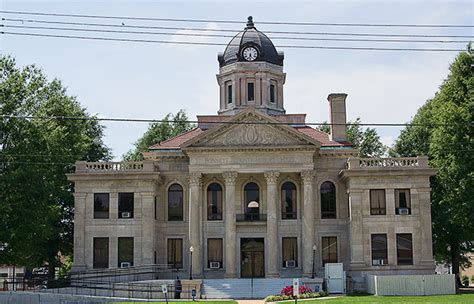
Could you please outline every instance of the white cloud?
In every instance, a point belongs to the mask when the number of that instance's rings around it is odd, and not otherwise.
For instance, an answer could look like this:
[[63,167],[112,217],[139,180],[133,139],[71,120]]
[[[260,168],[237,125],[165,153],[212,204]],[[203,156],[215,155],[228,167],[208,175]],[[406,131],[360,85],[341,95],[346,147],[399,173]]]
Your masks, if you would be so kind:
[[[170,40],[174,42],[199,43],[221,43],[222,38],[209,36],[204,35],[218,35],[216,34],[224,35],[220,32],[210,31],[208,30],[219,30],[220,28],[218,24],[213,22],[208,22],[205,27],[203,31],[185,30],[177,30]],[[195,52],[194,51],[202,49],[203,46],[198,45],[186,44],[169,44],[168,46],[176,49]],[[225,38],[229,40],[231,38]]]

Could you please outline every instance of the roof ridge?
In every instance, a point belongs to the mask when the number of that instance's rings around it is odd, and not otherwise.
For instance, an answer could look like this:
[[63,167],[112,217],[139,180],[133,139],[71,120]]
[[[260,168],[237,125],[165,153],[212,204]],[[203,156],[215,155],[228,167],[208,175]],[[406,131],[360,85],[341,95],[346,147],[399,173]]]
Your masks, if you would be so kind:
[[189,133],[196,130],[196,129],[200,129],[200,128],[196,126],[196,127],[190,130],[186,131],[174,136],[160,142],[149,147],[150,148],[158,145],[158,146],[163,144],[175,139],[176,138]]

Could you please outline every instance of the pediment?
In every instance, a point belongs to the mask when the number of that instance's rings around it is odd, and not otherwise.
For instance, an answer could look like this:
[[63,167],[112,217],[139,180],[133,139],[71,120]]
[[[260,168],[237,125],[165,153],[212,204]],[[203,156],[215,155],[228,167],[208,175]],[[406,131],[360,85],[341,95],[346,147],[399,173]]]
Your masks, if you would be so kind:
[[271,147],[304,146],[310,146],[319,147],[320,143],[313,139],[299,132],[293,128],[280,123],[273,118],[265,114],[260,113],[252,109],[239,114],[235,116],[227,122],[220,124],[208,130],[189,142],[185,147]]

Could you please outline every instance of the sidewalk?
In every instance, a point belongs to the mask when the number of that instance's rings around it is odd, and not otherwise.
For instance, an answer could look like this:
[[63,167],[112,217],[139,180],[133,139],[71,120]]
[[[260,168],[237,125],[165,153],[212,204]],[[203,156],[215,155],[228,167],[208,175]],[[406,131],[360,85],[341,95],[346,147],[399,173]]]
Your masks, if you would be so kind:
[[263,300],[235,300],[240,304],[262,304],[266,302]]

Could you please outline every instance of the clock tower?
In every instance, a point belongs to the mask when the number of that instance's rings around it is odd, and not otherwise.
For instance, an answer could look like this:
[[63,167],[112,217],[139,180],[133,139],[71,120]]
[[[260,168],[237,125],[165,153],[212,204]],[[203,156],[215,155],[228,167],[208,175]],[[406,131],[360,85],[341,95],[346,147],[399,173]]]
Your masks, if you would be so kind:
[[250,15],[245,29],[234,36],[226,48],[224,53],[218,54],[218,59],[220,67],[217,79],[220,89],[220,108],[218,113],[222,115],[233,115],[249,106],[254,107],[269,115],[278,115],[285,114],[285,110],[283,106],[283,87],[286,75],[283,71],[283,53],[277,51],[271,40],[263,33],[256,29]]

